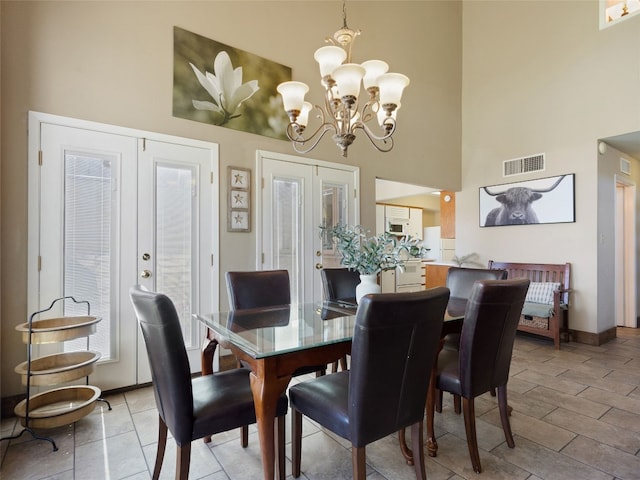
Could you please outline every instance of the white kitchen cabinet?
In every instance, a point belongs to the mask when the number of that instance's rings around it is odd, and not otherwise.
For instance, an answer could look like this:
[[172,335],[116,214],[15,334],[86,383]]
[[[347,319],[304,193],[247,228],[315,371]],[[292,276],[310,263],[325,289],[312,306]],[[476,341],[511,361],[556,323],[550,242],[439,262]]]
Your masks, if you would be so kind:
[[410,208],[401,206],[385,205],[385,215],[387,219],[398,219],[409,220],[410,214]]
[[423,226],[422,217],[423,213],[422,209],[418,208],[410,208],[409,225],[408,229],[408,233],[411,237],[422,239],[423,237]]

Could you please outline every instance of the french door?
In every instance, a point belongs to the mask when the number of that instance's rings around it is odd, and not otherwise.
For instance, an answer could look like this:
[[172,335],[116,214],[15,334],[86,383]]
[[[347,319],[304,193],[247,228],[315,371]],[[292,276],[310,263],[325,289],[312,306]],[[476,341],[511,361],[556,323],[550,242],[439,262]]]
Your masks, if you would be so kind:
[[287,269],[290,275],[292,302],[303,302],[320,301],[322,293],[320,272],[323,268],[340,267],[340,260],[329,237],[322,235],[322,227],[331,227],[339,223],[355,224],[359,221],[358,202],[359,171],[356,167],[306,159],[288,155],[259,151],[257,155],[257,178],[262,180],[263,190],[257,206],[258,229],[257,238],[258,269]]
[[[151,290],[166,293],[174,302],[182,323],[184,339],[194,372],[199,369],[199,348],[201,341],[201,329],[190,316],[193,311],[214,311],[218,303],[214,260],[217,256],[217,181],[211,172],[217,172],[217,146],[160,136],[156,139],[144,138],[138,132],[74,122],[60,124],[32,119],[30,129],[39,150],[40,162],[30,161],[29,309],[33,311],[48,307],[53,299],[66,296],[89,301],[92,314],[102,317],[96,333],[88,338],[66,342],[61,346],[43,346],[39,354],[88,348],[101,352],[101,357],[90,382],[107,390],[150,381],[145,349],[129,298],[128,289],[137,282]],[[78,315],[86,313],[86,306],[67,301],[60,305],[57,315]]]

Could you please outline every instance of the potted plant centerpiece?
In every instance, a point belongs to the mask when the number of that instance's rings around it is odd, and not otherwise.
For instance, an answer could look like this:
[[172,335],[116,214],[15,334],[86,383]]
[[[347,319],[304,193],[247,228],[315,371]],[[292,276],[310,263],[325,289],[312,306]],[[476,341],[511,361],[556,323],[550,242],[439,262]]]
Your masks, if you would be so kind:
[[377,277],[380,272],[397,268],[403,268],[406,261],[411,257],[420,257],[429,250],[422,247],[419,239],[409,236],[398,238],[386,232],[368,238],[366,229],[359,225],[353,226],[338,224],[328,229],[321,227],[332,238],[337,249],[341,256],[341,264],[351,270],[357,271],[360,275],[361,282],[356,288],[356,298],[357,302],[364,295],[368,293],[380,293],[380,286],[377,282]]

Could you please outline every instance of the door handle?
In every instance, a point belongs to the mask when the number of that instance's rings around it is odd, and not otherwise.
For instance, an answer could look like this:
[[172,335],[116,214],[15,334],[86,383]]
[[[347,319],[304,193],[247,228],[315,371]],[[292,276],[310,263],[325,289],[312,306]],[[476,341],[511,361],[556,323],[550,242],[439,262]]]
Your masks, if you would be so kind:
[[142,271],[140,275],[141,277],[146,279],[147,278],[151,277],[151,273],[150,271],[145,269],[145,270]]

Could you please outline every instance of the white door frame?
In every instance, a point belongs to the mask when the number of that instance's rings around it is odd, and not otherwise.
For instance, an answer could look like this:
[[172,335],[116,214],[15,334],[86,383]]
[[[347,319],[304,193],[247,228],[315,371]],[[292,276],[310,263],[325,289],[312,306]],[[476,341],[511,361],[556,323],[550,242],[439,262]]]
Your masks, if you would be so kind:
[[[614,178],[615,186],[615,216],[616,220],[615,229],[615,286],[616,305],[623,305],[616,310],[616,325],[634,328],[637,327],[636,270],[636,235],[635,231],[636,215],[635,207],[636,201],[636,185],[629,179],[616,174]],[[619,192],[618,187],[622,187],[622,193]],[[622,315],[623,321],[619,320]]]

